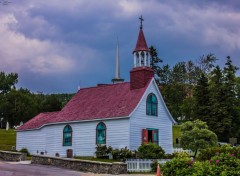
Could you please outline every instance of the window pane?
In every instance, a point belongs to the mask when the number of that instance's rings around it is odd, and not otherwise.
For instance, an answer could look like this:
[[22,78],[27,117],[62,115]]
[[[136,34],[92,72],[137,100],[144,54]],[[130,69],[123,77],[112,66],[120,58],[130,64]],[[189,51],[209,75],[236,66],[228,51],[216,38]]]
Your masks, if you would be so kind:
[[72,129],[70,125],[68,125],[64,128],[63,133],[63,145],[66,146],[71,146],[72,145],[71,140],[72,142]]
[[152,108],[153,112],[152,110],[152,115],[157,115],[157,105],[156,104],[152,104]]
[[105,144],[106,142],[106,128],[104,124],[105,123],[100,123],[97,127],[97,137],[96,135],[97,139],[97,144]]
[[151,103],[148,102],[147,105],[147,114],[150,115],[151,115]]
[[155,95],[152,94],[152,102],[155,103],[156,103],[157,100]]
[[157,141],[157,133],[154,133],[154,141]]
[[158,106],[157,101],[157,97],[152,93],[148,95],[146,105],[146,114],[149,115],[157,116],[157,104]]

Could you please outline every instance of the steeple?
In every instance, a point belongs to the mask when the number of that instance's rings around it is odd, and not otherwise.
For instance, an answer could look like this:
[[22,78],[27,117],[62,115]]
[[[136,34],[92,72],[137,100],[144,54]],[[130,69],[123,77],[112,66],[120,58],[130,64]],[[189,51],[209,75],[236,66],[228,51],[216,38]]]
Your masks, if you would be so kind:
[[138,37],[135,49],[133,50],[134,60],[134,66],[132,70],[130,72],[130,85],[131,89],[136,89],[140,88],[145,87],[149,80],[153,78],[154,76],[154,72],[152,68],[150,68],[150,51],[147,45],[143,31],[143,27],[142,23],[144,20],[141,15],[140,20],[140,28]]
[[142,17],[142,16],[138,19],[140,19],[140,29],[139,33],[138,38],[135,49],[134,49],[133,53],[139,51],[149,51],[149,49],[146,42],[143,31],[143,29],[142,31],[143,27],[142,23],[144,20]]
[[119,55],[119,47],[118,38],[117,40],[117,46],[116,61],[116,77],[113,79],[112,80],[113,84],[120,83],[124,82],[124,79],[121,79],[120,76],[120,70]]
[[149,49],[147,45],[143,31],[143,27],[142,23],[144,20],[141,15],[140,20],[140,28],[138,37],[137,41],[136,46],[133,52],[134,56],[134,67],[138,67],[145,66],[150,67],[150,58]]

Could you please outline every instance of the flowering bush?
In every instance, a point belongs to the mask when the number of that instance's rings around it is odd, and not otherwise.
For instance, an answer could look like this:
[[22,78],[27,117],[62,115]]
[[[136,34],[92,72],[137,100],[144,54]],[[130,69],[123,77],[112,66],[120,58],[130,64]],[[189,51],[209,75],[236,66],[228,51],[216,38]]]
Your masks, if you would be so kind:
[[210,158],[214,156],[219,153],[219,154],[222,153],[228,153],[233,154],[237,157],[240,158],[240,148],[238,147],[232,147],[228,145],[223,145],[223,146],[207,148],[208,149],[201,150],[201,152],[197,158],[197,159],[202,161],[209,160],[210,160]]
[[170,161],[165,163],[162,167],[162,172],[167,176],[181,176],[192,175],[192,171],[194,171],[190,168],[192,168],[194,162],[193,161],[189,156],[187,153],[182,152],[180,153],[176,153],[174,158]]
[[218,153],[214,156],[209,159],[211,160],[201,161],[194,161],[192,160],[188,157],[176,157],[162,166],[162,169],[164,176],[217,176],[239,176],[240,174],[240,159],[233,153],[229,153],[225,151],[225,153]]

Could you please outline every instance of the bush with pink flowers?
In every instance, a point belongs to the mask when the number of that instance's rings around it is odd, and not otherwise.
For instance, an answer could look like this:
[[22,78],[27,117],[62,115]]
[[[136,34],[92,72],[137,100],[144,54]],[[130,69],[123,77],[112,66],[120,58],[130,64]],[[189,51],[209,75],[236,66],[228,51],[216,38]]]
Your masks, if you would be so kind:
[[240,158],[233,153],[223,152],[225,153],[217,153],[208,160],[202,161],[195,161],[188,157],[176,157],[172,160],[161,166],[162,170],[164,176],[240,176]]

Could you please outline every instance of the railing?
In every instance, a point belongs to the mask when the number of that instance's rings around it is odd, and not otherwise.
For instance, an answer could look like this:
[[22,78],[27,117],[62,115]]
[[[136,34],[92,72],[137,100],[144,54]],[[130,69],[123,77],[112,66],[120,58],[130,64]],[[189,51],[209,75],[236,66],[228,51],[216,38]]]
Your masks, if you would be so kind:
[[[126,160],[127,166],[127,171],[130,172],[147,172],[151,171],[151,165],[156,159],[128,159]],[[170,160],[168,159],[158,159],[157,158],[158,163],[165,163]]]
[[[130,172],[147,172],[151,171],[151,164],[156,160],[161,164],[166,163],[166,162],[171,160],[172,159],[128,159],[126,160],[127,166],[127,171]],[[195,153],[190,150],[185,150],[181,148],[174,148],[174,152],[185,152],[189,154],[191,155],[189,156],[195,155],[193,154]]]
[[195,155],[193,154],[195,153],[191,150],[185,150],[181,148],[174,148],[174,152],[185,152],[189,154],[191,156]]

